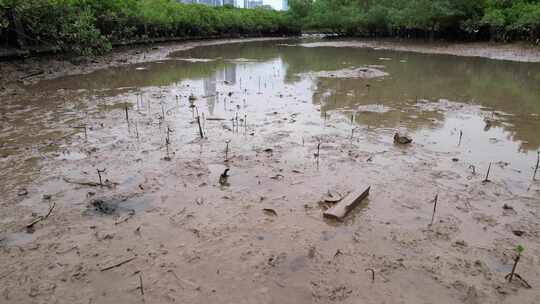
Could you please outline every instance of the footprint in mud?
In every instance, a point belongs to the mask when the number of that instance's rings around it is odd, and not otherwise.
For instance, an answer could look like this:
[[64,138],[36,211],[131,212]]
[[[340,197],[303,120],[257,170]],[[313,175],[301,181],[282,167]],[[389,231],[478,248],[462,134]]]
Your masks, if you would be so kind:
[[121,205],[135,196],[137,194],[132,194],[130,195],[117,195],[110,197],[104,197],[92,199],[87,205],[87,209],[84,213],[87,215],[118,215],[126,213],[134,213],[134,210]]

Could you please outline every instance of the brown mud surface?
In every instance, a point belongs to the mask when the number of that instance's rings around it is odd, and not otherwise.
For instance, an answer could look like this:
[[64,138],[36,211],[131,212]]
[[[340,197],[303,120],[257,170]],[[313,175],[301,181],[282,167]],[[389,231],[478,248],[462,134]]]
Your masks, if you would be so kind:
[[[17,82],[0,96],[0,303],[453,303],[540,303],[540,181],[531,180],[540,144],[540,71],[539,64],[352,48],[294,47],[303,41],[280,42],[271,40],[192,47],[173,45],[142,55],[133,50],[109,58],[127,58],[117,66],[77,67],[79,75],[59,69],[48,79]],[[341,222],[323,219],[326,202],[371,185],[371,195]],[[517,271],[533,288],[504,280],[511,270],[517,244],[525,247]],[[408,145],[395,145],[392,138],[397,129],[405,129],[414,141]],[[347,77],[347,72],[368,68],[384,72],[380,77]],[[439,195],[434,218],[434,196]],[[221,177],[227,167],[229,177]]]
[[470,57],[478,57],[494,59],[524,62],[540,62],[540,48],[526,43],[503,44],[497,43],[474,42],[466,43],[452,43],[424,42],[413,40],[379,39],[373,40],[361,39],[363,40],[355,40],[314,42],[302,43],[301,46],[308,47],[340,47],[369,48],[381,50],[388,50],[414,52],[428,54],[441,54]]

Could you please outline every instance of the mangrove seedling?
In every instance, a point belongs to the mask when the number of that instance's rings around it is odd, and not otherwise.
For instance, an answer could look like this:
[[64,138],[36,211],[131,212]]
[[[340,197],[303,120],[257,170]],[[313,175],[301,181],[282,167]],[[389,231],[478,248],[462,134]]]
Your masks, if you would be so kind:
[[461,129],[460,132],[459,137],[458,146],[460,146],[462,140],[463,132]]
[[430,226],[433,225],[436,212],[438,200],[438,195],[437,193],[433,201],[434,202],[434,206],[433,210],[432,217],[431,221]]
[[101,174],[106,172],[106,169],[102,169],[104,170],[97,169],[97,173],[99,178],[99,184],[101,187],[102,185],[103,187],[102,178]]
[[201,123],[201,119],[199,114],[198,109],[197,107],[194,107],[195,111],[194,114],[196,111],[197,115],[196,117],[199,131],[199,133],[202,140],[204,138],[204,134],[203,129]]
[[492,162],[490,162],[486,175],[485,179],[482,181],[485,183],[490,182],[489,177],[492,164]]
[[527,288],[531,288],[531,287],[528,282],[521,277],[518,273],[516,273],[517,266],[521,258],[522,253],[524,252],[524,248],[522,245],[518,245],[515,249],[516,253],[516,257],[514,259],[514,265],[513,265],[511,273],[505,276],[505,280],[506,278],[510,283],[515,278],[516,278]]
[[540,162],[540,151],[538,151],[537,154],[537,161],[533,176],[533,181],[536,181],[536,176],[539,168]]

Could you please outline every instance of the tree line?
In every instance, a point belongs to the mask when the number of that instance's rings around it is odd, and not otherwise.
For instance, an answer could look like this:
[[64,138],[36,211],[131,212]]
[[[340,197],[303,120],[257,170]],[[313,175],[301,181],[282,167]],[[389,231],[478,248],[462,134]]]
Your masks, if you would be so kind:
[[0,48],[45,48],[85,55],[107,52],[115,44],[171,39],[255,35],[267,36],[299,34],[301,30],[329,31],[347,36],[429,38],[509,41],[526,40],[540,45],[540,0],[289,0],[290,12],[280,12],[266,8],[244,9],[229,7],[212,7],[195,4],[183,4],[176,0],[0,0]]
[[263,8],[257,9],[241,9],[228,6],[216,7],[194,4],[184,4],[174,0],[0,0],[0,47],[33,48],[40,47],[86,55],[106,52],[115,44],[156,39],[244,35],[258,35],[265,36],[299,34],[301,25],[285,13]]
[[290,0],[290,11],[296,20],[300,20],[305,29],[329,31],[343,35],[370,37],[393,37],[486,40],[508,41],[527,40],[540,45],[540,0]]

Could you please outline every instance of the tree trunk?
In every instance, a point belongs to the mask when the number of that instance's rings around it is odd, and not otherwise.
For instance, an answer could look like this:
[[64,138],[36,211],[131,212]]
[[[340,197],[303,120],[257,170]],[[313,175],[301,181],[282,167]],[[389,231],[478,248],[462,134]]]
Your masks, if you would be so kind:
[[11,9],[9,13],[10,18],[13,25],[13,29],[17,46],[18,47],[22,49],[26,48],[27,44],[24,31],[24,28],[19,18],[15,9]]

